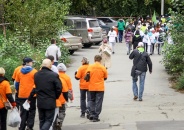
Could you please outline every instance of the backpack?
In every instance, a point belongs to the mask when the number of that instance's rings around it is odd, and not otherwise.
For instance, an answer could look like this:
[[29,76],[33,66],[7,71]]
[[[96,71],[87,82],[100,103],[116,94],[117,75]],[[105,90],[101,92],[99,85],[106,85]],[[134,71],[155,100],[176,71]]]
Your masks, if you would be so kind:
[[158,40],[159,42],[163,42],[163,35],[159,34]]

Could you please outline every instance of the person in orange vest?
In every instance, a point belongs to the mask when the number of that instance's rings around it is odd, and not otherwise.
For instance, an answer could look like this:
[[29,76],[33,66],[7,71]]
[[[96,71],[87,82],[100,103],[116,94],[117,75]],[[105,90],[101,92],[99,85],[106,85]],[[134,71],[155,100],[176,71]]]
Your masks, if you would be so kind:
[[23,62],[25,63],[25,66],[21,68],[20,72],[17,75],[15,81],[15,87],[18,92],[18,97],[19,99],[21,123],[19,129],[20,130],[25,130],[25,129],[27,125],[27,130],[32,130],[34,126],[34,123],[36,111],[36,97],[35,97],[31,100],[30,107],[29,111],[28,111],[22,106],[27,99],[28,99],[29,95],[31,92],[34,86],[34,76],[37,71],[36,69],[32,68],[33,64],[33,60],[31,58],[27,57],[28,58],[24,58]]
[[102,57],[100,55],[96,55],[94,58],[95,63],[89,66],[86,72],[90,74],[89,86],[90,98],[90,113],[89,120],[93,120],[91,121],[96,122],[100,121],[99,116],[102,110],[102,106],[104,94],[105,88],[104,84],[104,80],[106,80],[108,76],[106,68],[102,65],[101,64]]
[[[57,67],[59,72],[59,77],[65,80],[67,84],[67,89],[64,93],[63,91],[63,94],[66,100],[66,106],[69,107],[68,103],[69,101],[68,102],[69,97],[71,101],[74,99],[72,99],[73,97],[73,95],[72,84],[70,76],[66,74],[66,70],[67,70],[66,66],[62,63],[60,63],[60,65],[59,63]],[[68,93],[70,93],[72,96],[72,98],[71,96],[70,98]]]
[[[12,76],[12,80],[14,83],[14,88],[15,86],[15,81],[16,77],[18,74],[18,72],[19,74],[21,70],[24,65],[25,67],[24,58],[23,61],[22,65],[19,66],[15,68],[15,69]],[[15,99],[18,110],[19,108],[19,104],[18,95],[18,91],[16,91],[15,95]],[[25,58],[26,58],[26,57],[25,56]],[[15,90],[16,90],[16,89],[15,88]]]
[[0,67],[0,129],[3,130],[7,130],[6,122],[7,120],[7,115],[8,111],[5,106],[4,103],[4,102],[8,102],[6,101],[8,100],[14,108],[16,106],[16,104],[12,96],[12,92],[10,86],[10,84],[8,80],[4,75],[5,75],[5,71],[4,68]]
[[[86,82],[84,79],[86,72],[87,69],[89,65],[89,60],[85,57],[83,57],[81,63],[82,61],[82,67],[81,65],[75,73],[75,78],[76,80],[80,80],[80,84],[79,82],[80,88],[80,103],[81,113],[80,117],[83,118],[85,118],[85,113],[87,113],[87,117],[89,117],[90,105],[89,107],[90,95],[88,89],[89,82]],[[86,101],[87,98],[87,103]]]

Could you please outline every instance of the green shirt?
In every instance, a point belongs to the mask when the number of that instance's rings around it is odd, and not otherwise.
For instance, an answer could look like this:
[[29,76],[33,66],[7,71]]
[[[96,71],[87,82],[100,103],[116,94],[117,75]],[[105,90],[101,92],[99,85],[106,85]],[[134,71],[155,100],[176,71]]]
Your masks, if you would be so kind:
[[121,23],[119,20],[118,25],[118,30],[124,30],[125,28],[125,23],[122,21]]

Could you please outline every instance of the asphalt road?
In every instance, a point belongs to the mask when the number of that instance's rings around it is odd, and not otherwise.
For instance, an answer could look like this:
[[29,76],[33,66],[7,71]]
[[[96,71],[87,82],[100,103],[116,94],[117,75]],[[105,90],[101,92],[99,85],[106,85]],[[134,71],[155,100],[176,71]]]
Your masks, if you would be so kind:
[[[98,54],[98,46],[93,46],[87,49],[82,49],[74,53],[71,57],[71,63],[68,67],[67,74],[71,77],[73,86],[74,94],[74,101],[68,105],[70,106],[66,111],[66,116],[65,120],[63,124],[63,130],[123,130],[184,130],[183,120],[184,110],[183,94],[177,92],[170,87],[168,80],[169,76],[165,71],[163,66],[160,62],[163,56],[155,54],[150,57],[153,63],[153,73],[151,74],[147,73],[146,77],[145,88],[142,102],[133,100],[133,94],[132,92],[130,71],[132,66],[132,62],[126,54],[125,43],[117,43],[115,47],[115,53],[112,57],[112,67],[108,71],[108,78],[105,83],[106,87],[102,113],[100,115],[100,122],[94,123],[85,118],[80,118],[80,111],[79,102],[80,98],[79,87],[79,83],[74,77],[74,73],[81,64],[81,60],[83,56],[89,57],[90,63],[94,63],[93,62],[94,55]],[[35,125],[34,130],[39,130],[38,112],[35,121]],[[16,130],[19,128],[12,128],[8,127],[8,130]]]

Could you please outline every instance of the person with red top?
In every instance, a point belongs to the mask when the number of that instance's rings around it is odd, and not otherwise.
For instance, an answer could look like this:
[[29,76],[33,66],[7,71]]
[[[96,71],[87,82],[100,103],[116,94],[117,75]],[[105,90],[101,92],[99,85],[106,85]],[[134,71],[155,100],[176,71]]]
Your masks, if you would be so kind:
[[6,122],[7,120],[7,114],[8,112],[4,105],[4,102],[7,102],[7,100],[10,102],[13,107],[16,107],[16,104],[12,96],[12,92],[10,86],[10,84],[8,80],[4,75],[5,75],[5,71],[4,68],[0,67],[0,129],[3,130],[7,130]]
[[[88,89],[89,82],[86,82],[84,79],[86,72],[87,69],[89,65],[89,60],[85,57],[84,56],[81,62],[82,62],[82,67],[81,65],[75,73],[75,79],[80,80],[80,84],[79,82],[80,88],[80,100],[81,116],[79,117],[84,118],[85,118],[85,113],[87,113],[87,117],[89,117],[89,113],[90,109],[89,107],[90,105],[89,101],[90,99],[90,95]],[[87,103],[86,100],[86,95],[87,97]]]
[[91,121],[96,122],[100,121],[99,116],[102,110],[102,106],[104,94],[105,89],[104,82],[107,78],[107,72],[106,68],[102,65],[101,64],[102,57],[100,55],[96,55],[94,58],[95,63],[89,66],[86,72],[89,73],[90,77],[89,84],[90,100],[90,113],[89,120],[93,120]]
[[28,99],[29,95],[31,92],[34,86],[34,76],[37,71],[36,69],[32,68],[33,64],[33,60],[32,59],[27,57],[28,58],[24,58],[23,62],[25,63],[25,66],[21,68],[20,72],[17,75],[15,81],[15,87],[18,92],[18,97],[19,99],[21,123],[19,129],[20,130],[25,130],[26,126],[27,126],[27,130],[32,130],[34,126],[34,122],[36,111],[36,97],[35,97],[31,100],[30,107],[29,111],[28,111],[25,109],[23,107],[24,102]]

